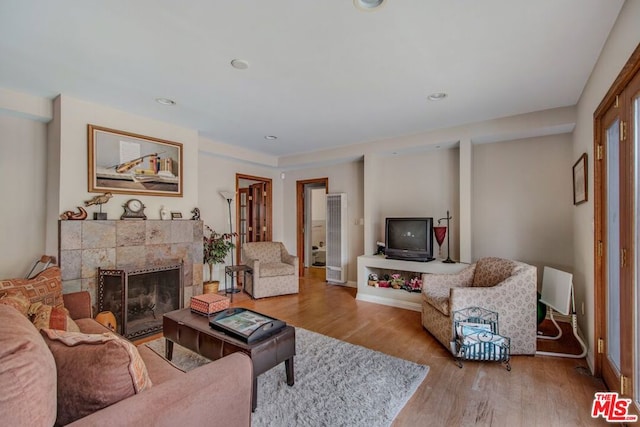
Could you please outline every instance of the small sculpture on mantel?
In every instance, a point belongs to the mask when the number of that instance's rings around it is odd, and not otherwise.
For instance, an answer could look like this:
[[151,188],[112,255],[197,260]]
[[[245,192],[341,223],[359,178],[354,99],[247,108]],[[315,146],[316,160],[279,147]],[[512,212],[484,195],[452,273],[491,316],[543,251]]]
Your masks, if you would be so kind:
[[102,212],[102,205],[108,202],[113,196],[111,192],[107,192],[101,195],[95,196],[91,199],[84,202],[85,206],[99,205],[100,212],[94,212],[93,219],[96,220],[107,220],[107,214]]
[[190,212],[193,214],[191,219],[194,220],[200,220],[200,211],[198,207],[196,207]]
[[87,214],[86,210],[81,207],[77,207],[77,208],[79,212],[70,211],[66,211],[61,214],[60,217],[61,220],[83,220],[87,218]]

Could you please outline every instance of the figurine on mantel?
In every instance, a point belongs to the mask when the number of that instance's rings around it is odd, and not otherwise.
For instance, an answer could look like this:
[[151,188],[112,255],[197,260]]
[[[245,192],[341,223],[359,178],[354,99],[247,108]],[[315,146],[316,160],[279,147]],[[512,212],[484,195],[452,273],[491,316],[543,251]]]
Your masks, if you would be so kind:
[[162,204],[160,211],[160,216],[161,220],[171,220],[171,215],[169,210],[163,205]]
[[200,220],[200,211],[198,207],[196,207],[190,212],[193,214],[191,219],[194,220]]
[[91,199],[84,202],[85,206],[99,205],[100,212],[94,212],[93,219],[96,220],[107,220],[107,214],[102,212],[102,205],[108,202],[113,196],[111,192],[107,192],[99,196],[95,196]]
[[66,211],[64,212],[60,215],[60,219],[65,220],[83,220],[87,218],[87,214],[86,210],[81,207],[77,207],[77,208],[79,212],[70,211]]

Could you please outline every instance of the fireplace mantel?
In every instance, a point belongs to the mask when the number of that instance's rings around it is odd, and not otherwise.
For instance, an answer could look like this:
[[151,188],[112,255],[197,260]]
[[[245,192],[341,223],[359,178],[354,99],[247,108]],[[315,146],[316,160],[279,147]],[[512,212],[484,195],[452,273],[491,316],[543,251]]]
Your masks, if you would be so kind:
[[61,220],[59,224],[59,259],[62,275],[64,293],[85,290],[89,291],[96,306],[97,273],[98,268],[113,269],[140,269],[169,260],[180,260],[184,261],[183,276],[184,289],[183,298],[186,306],[190,300],[190,296],[202,294],[203,248],[203,221],[187,220],[114,220],[99,221],[87,220],[83,221]]

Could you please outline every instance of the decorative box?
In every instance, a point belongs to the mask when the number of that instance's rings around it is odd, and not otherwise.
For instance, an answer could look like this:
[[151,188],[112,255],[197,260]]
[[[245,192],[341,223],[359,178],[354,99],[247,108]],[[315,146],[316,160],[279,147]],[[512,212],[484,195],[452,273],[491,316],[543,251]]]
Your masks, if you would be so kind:
[[202,314],[207,315],[229,308],[229,298],[216,294],[204,294],[200,295],[191,297],[190,307],[192,311]]

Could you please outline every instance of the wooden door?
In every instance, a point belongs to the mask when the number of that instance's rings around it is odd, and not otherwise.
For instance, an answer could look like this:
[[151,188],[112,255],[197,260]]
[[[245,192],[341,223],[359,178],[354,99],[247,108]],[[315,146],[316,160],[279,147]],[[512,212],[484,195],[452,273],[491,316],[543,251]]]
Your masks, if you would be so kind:
[[637,357],[639,348],[634,345],[634,330],[638,330],[638,321],[635,317],[635,306],[638,302],[638,260],[636,255],[638,240],[638,169],[638,124],[640,120],[640,45],[595,113],[595,164],[595,295],[597,352],[596,359],[596,373],[600,373],[609,389],[638,401],[638,394],[634,390],[634,382],[640,379],[640,362]]
[[268,178],[259,177],[241,174],[236,174],[236,191],[238,195],[236,205],[236,219],[238,226],[238,235],[236,239],[236,248],[237,258],[241,261],[241,253],[242,245],[247,242],[262,241],[271,241],[272,237],[272,180]]
[[265,183],[261,182],[250,186],[250,190],[251,198],[250,196],[251,210],[251,241],[253,242],[266,241],[267,228],[266,221],[266,194]]
[[602,322],[600,336],[600,349],[603,353],[601,364],[602,375],[611,390],[620,392],[620,377],[622,370],[622,347],[625,341],[622,336],[621,299],[621,292],[623,275],[621,265],[621,246],[624,239],[624,222],[621,217],[621,204],[624,200],[624,180],[622,163],[624,155],[621,151],[619,130],[621,125],[620,108],[612,106],[605,114],[602,121],[603,126],[601,136],[603,149],[599,161],[603,162],[603,182],[602,243],[603,247],[602,268],[602,297],[600,304],[602,315]]
[[237,219],[237,230],[238,234],[237,239],[237,255],[238,263],[242,265],[241,252],[242,245],[248,241],[249,227],[249,222],[248,218],[250,218],[249,209],[250,208],[249,201],[249,188],[241,188],[237,190],[238,197],[237,206],[238,210]]

